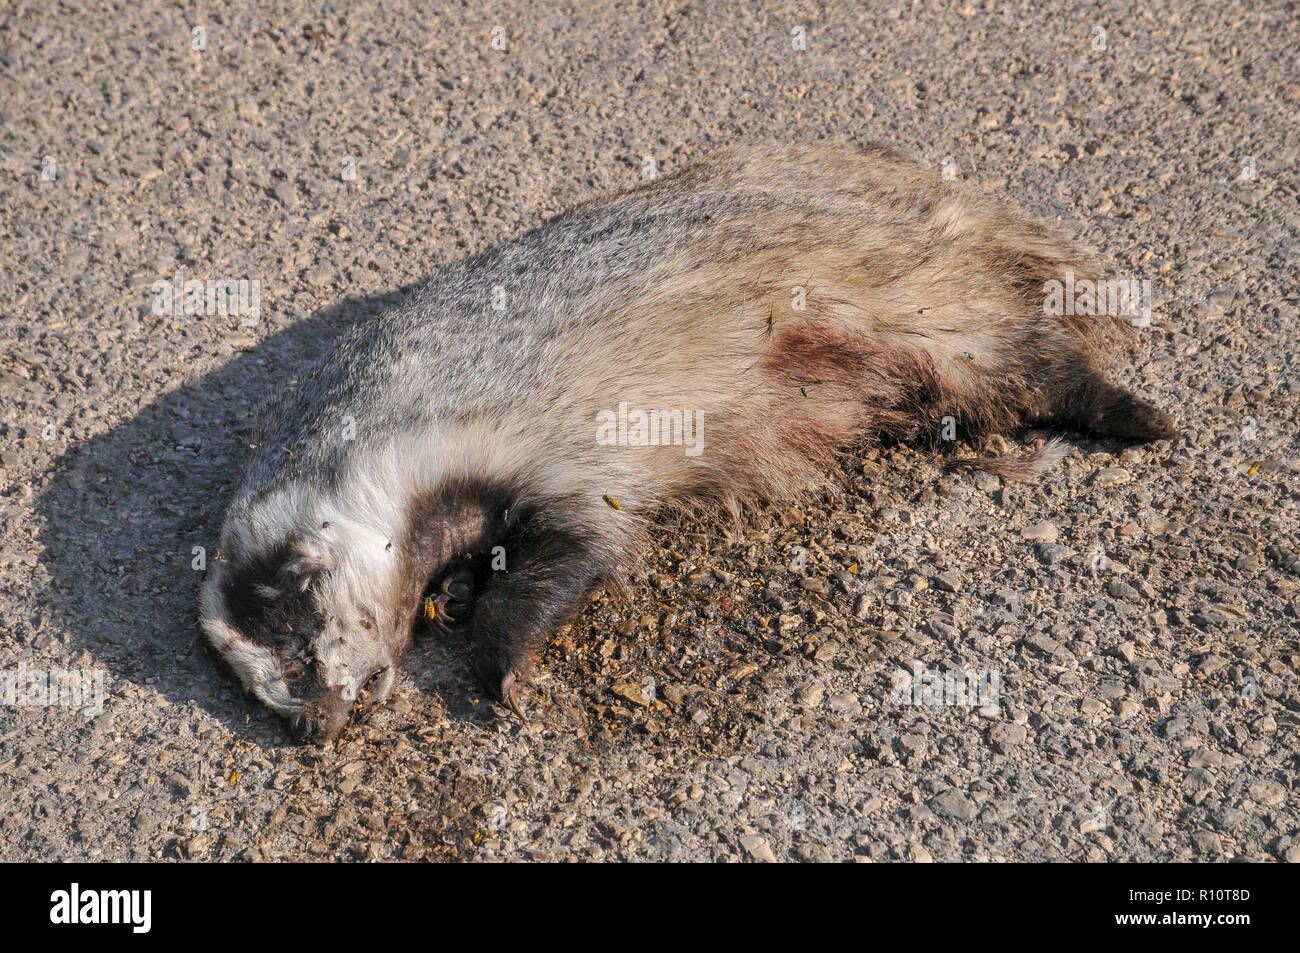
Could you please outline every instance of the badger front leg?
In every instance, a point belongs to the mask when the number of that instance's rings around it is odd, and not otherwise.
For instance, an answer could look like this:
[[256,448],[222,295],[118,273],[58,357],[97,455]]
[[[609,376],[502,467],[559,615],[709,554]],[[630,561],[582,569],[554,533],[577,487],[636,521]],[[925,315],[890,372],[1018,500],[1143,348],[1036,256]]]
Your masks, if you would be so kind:
[[494,568],[488,572],[476,600],[473,613],[471,663],[486,693],[507,705],[523,720],[519,694],[531,673],[536,653],[548,636],[574,615],[589,591],[612,567],[608,547],[596,537],[536,516],[511,529],[493,553]]

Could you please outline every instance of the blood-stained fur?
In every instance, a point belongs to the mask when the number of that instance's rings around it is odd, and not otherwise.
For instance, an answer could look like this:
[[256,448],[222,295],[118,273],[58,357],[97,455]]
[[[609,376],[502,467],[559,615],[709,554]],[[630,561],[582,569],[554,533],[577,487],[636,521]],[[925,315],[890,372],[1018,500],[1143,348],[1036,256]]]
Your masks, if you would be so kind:
[[[488,693],[516,708],[538,645],[569,617],[595,583],[618,575],[634,559],[651,514],[665,507],[703,504],[731,510],[745,500],[791,498],[824,480],[839,452],[880,436],[935,442],[946,422],[965,440],[1039,422],[1145,440],[1172,436],[1166,415],[1102,378],[1103,363],[1130,332],[1123,317],[1046,314],[1043,285],[1071,273],[1075,282],[1098,274],[1089,257],[1042,225],[940,179],[881,146],[789,145],[721,150],[678,174],[573,209],[503,245],[442,268],[396,309],[352,330],[327,358],[266,409],[248,466],[224,524],[219,556],[202,594],[201,617],[209,639],[251,691],[310,739],[331,738],[358,702],[386,700],[419,613],[469,634],[475,670]],[[701,423],[702,451],[597,440],[601,413],[620,405],[645,410],[682,410]],[[1011,476],[1028,476],[1061,452],[1051,445],[1035,457],[973,460]]]

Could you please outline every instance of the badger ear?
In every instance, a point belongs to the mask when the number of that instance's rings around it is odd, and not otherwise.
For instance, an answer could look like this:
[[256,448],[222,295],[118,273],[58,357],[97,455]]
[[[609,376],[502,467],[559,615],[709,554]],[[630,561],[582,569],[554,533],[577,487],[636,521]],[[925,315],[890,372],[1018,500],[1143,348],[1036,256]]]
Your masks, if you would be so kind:
[[334,560],[329,550],[319,541],[296,535],[288,540],[288,557],[279,571],[280,578],[300,591],[305,591],[316,577],[334,568]]

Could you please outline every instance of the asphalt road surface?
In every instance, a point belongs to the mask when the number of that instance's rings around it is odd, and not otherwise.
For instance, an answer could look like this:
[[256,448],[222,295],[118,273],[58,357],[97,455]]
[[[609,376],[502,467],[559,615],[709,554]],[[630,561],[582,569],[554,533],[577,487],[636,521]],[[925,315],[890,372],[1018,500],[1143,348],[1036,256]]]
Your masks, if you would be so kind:
[[[19,4],[0,11],[0,665],[13,691],[0,710],[0,860],[112,859],[1281,860],[1300,859],[1296,789],[1300,607],[1297,264],[1300,85],[1295,4],[1264,2],[869,4],[572,3],[563,5],[233,2],[203,13],[146,2]],[[1071,435],[1064,463],[1031,485],[940,471],[928,450],[871,447],[848,459],[842,486],[757,513],[737,534],[682,522],[657,531],[630,601],[604,592],[544,652],[526,726],[481,698],[460,644],[421,645],[407,663],[393,705],[327,748],[304,748],[234,683],[197,639],[195,600],[256,411],[352,323],[382,311],[435,266],[496,243],[580,200],[679,168],[718,144],[822,140],[887,142],[974,190],[999,194],[1103,252],[1115,274],[1151,283],[1154,306],[1135,353],[1114,375],[1177,416],[1180,437],[1142,448]],[[257,315],[157,313],[155,282],[256,280]],[[918,671],[924,685],[996,688],[980,698],[898,690]],[[61,677],[64,699],[40,694]]]

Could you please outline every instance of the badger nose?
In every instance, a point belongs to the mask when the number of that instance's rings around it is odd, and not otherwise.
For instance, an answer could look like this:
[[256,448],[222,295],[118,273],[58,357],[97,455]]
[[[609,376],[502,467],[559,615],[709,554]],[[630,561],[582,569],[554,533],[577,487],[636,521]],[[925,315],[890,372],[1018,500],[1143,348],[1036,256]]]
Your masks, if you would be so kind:
[[290,724],[291,730],[300,741],[313,744],[324,744],[334,739],[346,724],[351,706],[337,693],[332,693],[321,700],[305,703],[302,709],[293,719]]

